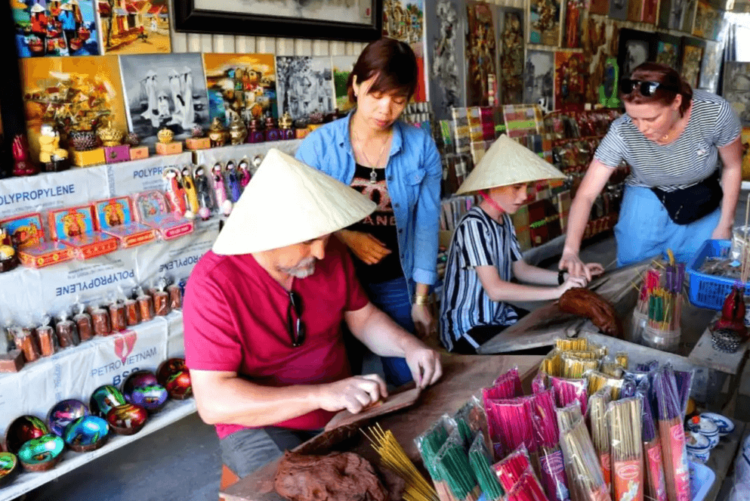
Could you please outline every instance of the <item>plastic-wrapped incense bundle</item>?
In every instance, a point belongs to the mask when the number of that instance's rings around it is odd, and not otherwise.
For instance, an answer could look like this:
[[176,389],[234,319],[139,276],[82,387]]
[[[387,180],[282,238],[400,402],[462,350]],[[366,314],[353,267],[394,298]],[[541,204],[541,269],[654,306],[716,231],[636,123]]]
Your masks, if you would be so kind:
[[585,338],[559,338],[555,340],[557,350],[565,351],[588,351],[588,340]]
[[540,366],[540,371],[550,376],[561,376],[562,372],[562,366],[561,351],[555,349],[550,352],[543,360]]
[[559,446],[559,433],[554,398],[554,389],[550,389],[536,394],[533,401],[533,412],[534,430],[540,464],[540,474],[542,483],[548,499],[552,501],[569,501],[569,491],[565,472],[562,452]]
[[526,472],[521,477],[509,491],[507,497],[507,501],[548,501],[535,475],[531,472]]
[[601,359],[607,356],[609,352],[607,347],[603,345],[599,345],[595,343],[589,342],[586,351],[590,351],[595,353],[597,357]]
[[575,379],[583,378],[585,373],[590,370],[598,370],[599,366],[599,360],[594,358],[590,359],[587,359],[563,353],[562,356],[562,369],[563,371],[562,376],[566,378]]
[[611,444],[611,453],[614,490],[614,501],[643,501],[643,482],[644,478],[641,435],[642,404],[640,398],[629,398],[610,403],[608,409],[608,421]]
[[611,400],[611,392],[608,387],[604,387],[592,395],[589,400],[588,419],[589,428],[593,445],[598,457],[602,472],[603,477],[609,492],[611,492],[611,464],[609,430],[606,417],[607,408]]
[[[505,400],[491,400],[487,402],[488,407],[486,407],[488,423],[492,423],[490,429],[496,430],[503,450],[508,451],[514,450],[523,443],[532,454],[536,451],[536,445],[533,434],[532,420],[533,408],[533,397],[520,397],[515,399]],[[496,441],[493,436],[493,443]]]
[[551,377],[549,378],[551,386],[554,388],[557,407],[564,407],[574,401],[578,401],[580,405],[582,413],[585,414],[587,405],[588,395],[588,383],[585,378],[577,379],[567,379],[559,377]]
[[456,429],[449,437],[438,452],[433,461],[434,469],[448,486],[455,499],[459,501],[477,501],[481,494],[479,486],[471,468],[466,451],[463,447],[461,439]]
[[597,352],[593,351],[569,351],[567,352],[563,352],[563,355],[568,355],[573,356],[584,359],[593,360],[600,360],[601,358]]
[[626,352],[617,352],[615,355],[615,362],[620,365],[623,369],[628,369],[629,357],[628,353]]
[[517,365],[505,373],[500,375],[493,383],[492,388],[498,388],[499,394],[492,394],[492,398],[511,398],[523,395],[522,385]]
[[619,379],[623,378],[624,371],[622,367],[619,363],[615,362],[603,362],[601,365],[600,371],[604,374],[611,377]]
[[656,371],[653,377],[653,388],[656,398],[659,433],[662,438],[661,443],[667,493],[669,501],[683,501],[689,499],[691,495],[684,429],[683,430],[684,410],[681,400],[681,393],[678,387],[672,367],[668,364]]
[[470,400],[455,413],[454,418],[460,433],[465,442],[467,450],[477,434],[482,433],[488,450],[491,447],[488,434],[488,423],[482,403],[475,395]]
[[492,468],[500,483],[506,492],[510,490],[520,479],[524,473],[533,471],[531,468],[531,464],[528,452],[522,444],[521,446],[502,460],[494,464]]
[[532,389],[532,393],[536,394],[543,391],[548,388],[547,378],[545,373],[540,370],[533,379],[531,383]]
[[589,393],[594,393],[605,386],[609,386],[612,393],[612,400],[616,400],[619,399],[620,393],[620,389],[623,383],[622,379],[612,377],[597,371],[590,371],[587,375]]
[[642,401],[642,432],[643,452],[645,464],[646,481],[645,484],[645,498],[651,501],[667,501],[665,478],[660,439],[654,419],[653,413],[649,399],[649,385],[648,380],[644,380],[637,387],[636,394]]
[[611,499],[603,478],[599,462],[583,418],[579,418],[568,431],[561,431],[561,444],[566,466],[566,471],[571,494],[571,499],[577,501],[606,501]]
[[449,416],[444,415],[422,434],[415,439],[415,443],[423,460],[424,465],[433,480],[438,497],[442,501],[454,501],[446,482],[441,478],[440,474],[435,468],[435,459],[442,446],[447,442],[449,435],[449,429],[452,428]]
[[487,449],[481,432],[479,432],[469,450],[469,462],[473,472],[485,497],[489,501],[495,501],[500,499],[505,493],[497,477],[491,468],[491,458]]
[[572,402],[572,403],[564,407],[556,409],[556,413],[559,431],[561,434],[566,431],[569,431],[578,420],[582,418],[582,414],[580,408],[579,402]]

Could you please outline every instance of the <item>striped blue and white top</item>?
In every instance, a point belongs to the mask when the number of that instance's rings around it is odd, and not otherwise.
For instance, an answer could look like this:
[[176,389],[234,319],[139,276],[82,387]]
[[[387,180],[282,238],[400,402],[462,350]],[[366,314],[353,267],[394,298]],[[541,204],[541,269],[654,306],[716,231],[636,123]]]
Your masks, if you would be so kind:
[[512,263],[523,258],[510,217],[503,214],[503,224],[499,224],[479,207],[475,206],[464,215],[456,229],[452,239],[447,262],[441,300],[441,314],[440,318],[441,340],[444,346],[451,352],[456,341],[463,337],[475,348],[480,345],[467,334],[473,327],[490,325],[507,326],[518,322],[518,314],[512,306],[505,303],[492,301],[485,292],[475,270],[479,266],[496,266],[501,280],[510,281],[512,277]]
[[741,125],[739,119],[726,100],[714,94],[699,90],[693,90],[693,106],[687,127],[676,141],[666,145],[659,145],[645,137],[637,128],[626,113],[612,123],[608,132],[596,151],[595,158],[605,165],[616,168],[623,159],[631,166],[631,174],[627,181],[628,185],[648,187],[658,187],[665,191],[671,191],[688,187],[698,183],[712,175],[719,166],[718,149],[732,143],[741,134]]

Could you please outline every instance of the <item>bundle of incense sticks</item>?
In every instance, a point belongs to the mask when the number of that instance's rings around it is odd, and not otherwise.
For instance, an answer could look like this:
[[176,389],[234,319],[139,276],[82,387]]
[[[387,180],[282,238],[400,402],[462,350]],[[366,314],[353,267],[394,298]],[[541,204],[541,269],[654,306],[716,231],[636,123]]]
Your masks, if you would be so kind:
[[481,402],[475,395],[470,400],[455,413],[454,418],[460,433],[465,442],[467,450],[474,438],[478,433],[482,432],[485,443],[488,448],[491,446],[488,440],[488,428],[484,408]]
[[507,497],[507,501],[548,501],[537,479],[533,473],[526,471],[510,490]]
[[561,431],[561,445],[565,461],[567,477],[571,495],[571,499],[576,500],[606,501],[611,499],[602,475],[600,464],[584,422],[583,418],[579,418],[577,422],[573,424],[571,428],[565,431]]
[[456,429],[438,452],[434,459],[434,468],[438,473],[441,479],[446,482],[454,498],[459,501],[477,501],[481,494],[480,488],[471,468],[466,451],[463,446],[462,441]]
[[639,384],[636,391],[636,395],[642,400],[643,411],[642,416],[642,437],[646,476],[645,495],[647,499],[655,501],[666,501],[667,499],[664,470],[660,439],[654,420],[651,404],[648,397],[649,391],[649,382],[646,380]]
[[611,392],[608,387],[604,387],[592,395],[589,400],[588,419],[588,423],[593,445],[598,457],[603,477],[608,491],[611,492],[611,464],[610,447],[609,430],[606,417],[607,408],[611,400]]
[[532,388],[532,392],[535,394],[544,391],[547,387],[546,375],[541,369],[533,379],[531,384]]
[[612,400],[617,400],[620,396],[620,390],[623,383],[623,379],[615,378],[597,371],[590,371],[587,375],[588,387],[590,393],[594,393],[605,386],[609,386],[612,393]]
[[566,353],[562,353],[562,377],[573,379],[581,379],[587,371],[599,369],[599,360],[595,358],[583,358]]
[[627,369],[628,367],[629,360],[629,356],[627,352],[619,352],[615,354],[615,360],[623,369]]
[[690,498],[691,493],[690,487],[685,438],[683,426],[684,414],[684,408],[680,400],[680,395],[674,373],[668,364],[655,372],[653,379],[653,390],[656,396],[657,412],[663,459],[667,494],[669,501],[682,501]]
[[586,413],[588,394],[587,390],[588,386],[588,382],[586,378],[578,379],[568,379],[551,376],[549,379],[552,387],[555,391],[554,393],[557,407],[564,407],[574,401],[579,402],[582,414]]
[[444,415],[422,434],[415,439],[415,443],[422,457],[424,465],[432,479],[438,496],[441,501],[454,501],[447,484],[440,476],[440,472],[435,468],[435,459],[442,447],[447,441],[449,437],[447,424],[451,421],[447,415]]
[[368,429],[369,433],[362,432],[368,439],[380,458],[383,465],[404,480],[406,486],[402,497],[406,501],[438,501],[437,493],[430,483],[423,477],[390,430],[384,431],[378,423],[376,426]]
[[498,377],[493,383],[493,388],[501,388],[500,392],[505,396],[494,396],[491,398],[510,398],[523,395],[523,392],[518,367],[514,367]]
[[642,453],[641,431],[642,404],[640,398],[629,398],[610,403],[608,409],[608,421],[611,443],[611,457],[613,465],[612,469],[615,501],[643,501],[643,491],[644,469]]
[[628,379],[624,379],[621,387],[620,394],[620,398],[629,398],[635,396],[636,390],[636,385],[635,381]]
[[555,340],[555,346],[558,350],[565,351],[588,351],[588,340],[585,338],[559,338]]
[[548,354],[543,360],[540,366],[540,371],[548,375],[553,376],[560,376],[562,372],[562,366],[561,351],[555,349]]
[[533,397],[520,397],[515,399],[503,400],[488,400],[486,409],[488,424],[492,423],[491,429],[495,429],[504,451],[512,451],[522,444],[532,453],[536,451],[536,445],[533,434],[532,416],[533,412]]
[[497,477],[500,483],[507,493],[520,479],[524,473],[531,471],[531,464],[528,452],[525,447],[522,445],[502,460],[492,465],[492,469]]
[[622,379],[624,372],[623,368],[619,363],[615,362],[603,362],[601,365],[599,370],[605,375],[619,379]]
[[592,360],[593,359],[599,360],[601,357],[600,352],[596,351],[565,351],[561,353],[564,355],[569,355],[574,356],[580,358]]
[[577,421],[582,418],[582,414],[580,408],[579,402],[572,402],[572,403],[564,407],[556,409],[556,413],[559,431],[560,434],[570,430]]
[[533,401],[533,414],[535,438],[538,446],[538,454],[540,462],[541,480],[549,501],[568,501],[568,489],[562,452],[559,446],[559,430],[557,420],[554,397],[554,389],[550,389],[536,394]]
[[648,315],[648,326],[658,330],[670,332],[677,330],[680,321],[683,297],[682,293],[685,277],[685,263],[675,263],[670,255],[670,264],[662,267],[664,272],[653,267],[645,272],[643,278],[636,310],[643,315]]
[[491,463],[489,453],[485,445],[484,439],[480,431],[469,450],[469,462],[473,472],[486,499],[490,501],[494,501],[499,499],[506,494],[497,477],[491,468]]

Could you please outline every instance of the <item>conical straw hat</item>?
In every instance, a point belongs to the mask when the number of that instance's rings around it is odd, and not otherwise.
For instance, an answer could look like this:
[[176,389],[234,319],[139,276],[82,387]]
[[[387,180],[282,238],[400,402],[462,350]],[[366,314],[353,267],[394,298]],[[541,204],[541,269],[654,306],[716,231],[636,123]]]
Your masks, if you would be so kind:
[[565,175],[557,169],[527,148],[505,135],[501,135],[493,144],[457,191],[457,194],[464,194],[492,188],[551,179],[566,179]]
[[377,205],[353,189],[276,149],[270,149],[227,220],[213,247],[214,253],[222,255],[240,255],[280,248],[314,239],[337,231],[363,219],[376,209]]

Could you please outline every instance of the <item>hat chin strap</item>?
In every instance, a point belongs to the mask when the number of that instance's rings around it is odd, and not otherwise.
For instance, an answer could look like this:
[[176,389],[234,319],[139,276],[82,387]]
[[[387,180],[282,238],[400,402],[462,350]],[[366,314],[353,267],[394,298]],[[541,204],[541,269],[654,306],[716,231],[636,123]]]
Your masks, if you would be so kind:
[[485,201],[502,215],[502,214],[506,212],[493,200],[492,200],[487,192],[483,190],[479,190],[479,195],[483,197]]

